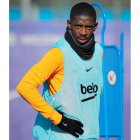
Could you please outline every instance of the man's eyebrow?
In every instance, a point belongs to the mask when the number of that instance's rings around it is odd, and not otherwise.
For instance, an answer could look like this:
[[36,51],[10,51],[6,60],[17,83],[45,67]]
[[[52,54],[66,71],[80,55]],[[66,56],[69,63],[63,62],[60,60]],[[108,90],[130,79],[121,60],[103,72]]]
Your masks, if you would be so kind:
[[93,25],[85,25],[88,26],[95,26]]

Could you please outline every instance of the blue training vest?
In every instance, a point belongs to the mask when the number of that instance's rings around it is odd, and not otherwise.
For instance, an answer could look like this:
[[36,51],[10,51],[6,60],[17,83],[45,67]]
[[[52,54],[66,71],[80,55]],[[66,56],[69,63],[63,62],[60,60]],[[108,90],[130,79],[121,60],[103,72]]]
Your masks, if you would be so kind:
[[44,86],[43,93],[43,97],[46,101],[48,103],[56,110],[62,112],[67,117],[80,121],[84,125],[83,127],[84,133],[77,138],[75,137],[71,134],[67,132],[66,132],[55,125],[48,119],[44,118],[39,112],[38,115],[37,115],[33,131],[33,137],[40,140],[89,140],[87,139],[94,140],[99,140],[99,117],[100,99],[103,89],[102,61],[103,51],[103,50],[99,43],[95,43],[95,47],[93,57],[89,60],[85,60],[81,59],[64,38],[62,38],[52,46],[58,48],[62,51],[64,60],[64,76],[63,83],[60,89],[55,95],[51,96],[50,97],[47,80],[43,85]]

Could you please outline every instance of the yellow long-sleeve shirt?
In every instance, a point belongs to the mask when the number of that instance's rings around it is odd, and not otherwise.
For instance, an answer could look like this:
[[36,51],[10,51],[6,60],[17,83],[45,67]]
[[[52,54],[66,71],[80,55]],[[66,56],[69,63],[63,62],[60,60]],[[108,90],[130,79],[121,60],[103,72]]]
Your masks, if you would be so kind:
[[45,54],[43,58],[28,71],[22,79],[16,89],[19,94],[36,110],[40,113],[45,117],[49,119],[56,125],[61,122],[62,116],[61,114],[60,114],[49,105],[42,97],[38,90],[38,87],[42,85],[46,80],[48,81],[49,89],[50,94],[53,95],[60,89],[63,81],[64,72],[64,68],[63,55],[59,48],[54,48],[52,49],[51,49]]

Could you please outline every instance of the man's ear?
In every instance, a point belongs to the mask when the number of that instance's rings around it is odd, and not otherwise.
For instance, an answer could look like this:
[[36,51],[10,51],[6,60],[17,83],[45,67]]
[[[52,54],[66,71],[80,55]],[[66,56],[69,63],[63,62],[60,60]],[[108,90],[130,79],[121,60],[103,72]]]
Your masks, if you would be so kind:
[[67,25],[70,30],[71,28],[71,21],[69,20],[67,20]]
[[94,31],[97,29],[98,23],[99,22],[96,22],[94,28],[93,32]]

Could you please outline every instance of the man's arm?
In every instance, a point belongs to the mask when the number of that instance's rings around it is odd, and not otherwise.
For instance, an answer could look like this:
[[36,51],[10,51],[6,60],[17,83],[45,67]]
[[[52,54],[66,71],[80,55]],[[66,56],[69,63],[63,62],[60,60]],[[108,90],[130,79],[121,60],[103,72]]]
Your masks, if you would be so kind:
[[[60,114],[49,105],[43,98],[40,94],[38,90],[38,87],[43,83],[52,75],[55,73],[57,73],[57,72],[62,62],[63,64],[63,56],[61,51],[57,48],[52,48],[54,49],[49,50],[42,59],[29,70],[22,79],[16,89],[19,94],[36,110],[44,116],[44,117],[49,119],[56,125],[61,122],[62,116],[61,114]],[[60,55],[58,55],[59,54],[60,52]],[[56,54],[57,52],[57,55]]]

